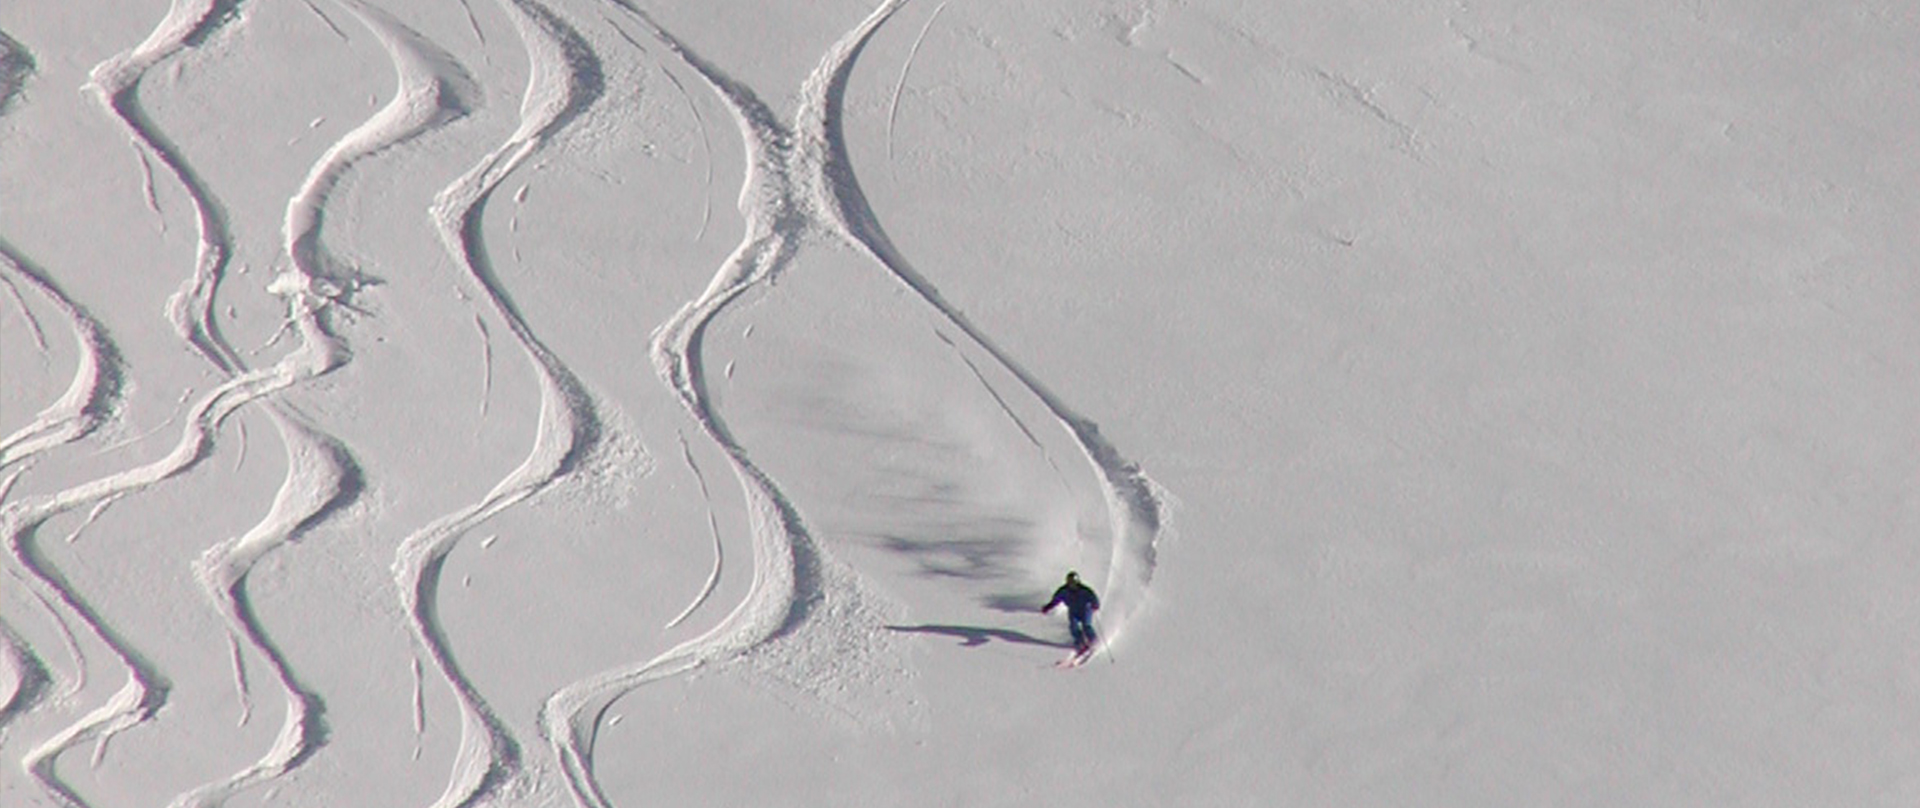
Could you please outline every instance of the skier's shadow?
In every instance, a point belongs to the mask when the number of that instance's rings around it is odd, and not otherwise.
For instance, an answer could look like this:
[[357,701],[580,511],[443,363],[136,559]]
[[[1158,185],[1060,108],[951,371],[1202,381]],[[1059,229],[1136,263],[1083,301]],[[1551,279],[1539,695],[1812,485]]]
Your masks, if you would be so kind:
[[985,645],[994,640],[1010,643],[1065,649],[1074,647],[1070,643],[1044,640],[1016,630],[954,625],[923,625],[913,626],[887,625],[887,629],[898,632],[926,634],[959,638],[961,647],[975,647]]

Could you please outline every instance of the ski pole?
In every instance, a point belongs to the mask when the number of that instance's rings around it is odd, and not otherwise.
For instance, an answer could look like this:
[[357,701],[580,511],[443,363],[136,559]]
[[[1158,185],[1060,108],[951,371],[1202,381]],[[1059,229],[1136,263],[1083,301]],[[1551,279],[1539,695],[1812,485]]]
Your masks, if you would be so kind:
[[1103,627],[1101,627],[1096,616],[1089,614],[1089,622],[1094,628],[1100,638],[1100,645],[1105,651],[1110,664],[1115,664],[1115,658],[1111,646],[1110,640]]

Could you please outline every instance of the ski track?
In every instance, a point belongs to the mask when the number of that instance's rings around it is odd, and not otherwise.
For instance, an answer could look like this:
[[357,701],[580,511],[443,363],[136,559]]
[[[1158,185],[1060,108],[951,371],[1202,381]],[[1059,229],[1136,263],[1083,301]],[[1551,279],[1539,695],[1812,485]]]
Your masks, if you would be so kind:
[[900,100],[912,65],[923,43],[934,23],[947,6],[947,2],[943,1],[927,19],[913,43],[907,56],[904,60],[889,103],[886,131],[886,147],[889,160],[893,158],[894,131]]
[[102,497],[90,507],[78,526],[68,533],[65,539],[65,543],[70,544],[76,543],[84,532],[94,524],[118,499],[123,494],[115,494],[108,496]]
[[178,335],[212,364],[229,375],[238,371],[240,360],[219,331],[213,312],[214,300],[228,264],[230,248],[225,216],[198,175],[180,155],[175,145],[152,126],[138,100],[139,83],[151,68],[202,42],[237,17],[240,0],[173,0],[164,18],[142,43],[95,66],[84,89],[118,119],[141,148],[159,162],[185,190],[196,214],[197,240],[194,271],[167,303],[166,313]]
[[1013,410],[1011,406],[994,386],[988,380],[977,364],[969,357],[944,333],[935,328],[935,337],[950,348],[993,400],[1001,411],[1039,453],[1053,472],[1056,483],[1064,495],[1069,496],[1071,490],[1066,480],[1065,474],[1051,453],[1026,423]]
[[317,18],[338,38],[344,42],[349,42],[351,37],[328,15],[311,0],[303,0],[303,4],[313,16]]
[[713,548],[713,562],[709,576],[697,594],[684,610],[664,625],[667,630],[675,628],[698,610],[707,600],[715,590],[721,577],[724,559],[723,547],[715,513],[711,493],[704,475],[693,458],[690,447],[682,433],[680,440],[684,460],[698,486],[706,512],[708,525]]
[[[34,603],[47,618],[47,622],[55,628],[74,670],[74,674],[63,684],[55,700],[70,699],[84,689],[87,682],[87,665],[85,656],[71,627],[65,617],[61,615],[44,590],[40,581],[29,577],[20,571],[9,568],[8,573],[33,599]],[[0,721],[0,728],[5,728],[5,723]],[[41,665],[45,668],[45,661],[41,660]],[[30,646],[25,651],[32,653]]]
[[480,500],[430,523],[401,541],[392,573],[412,632],[457,701],[462,719],[460,740],[447,785],[434,808],[454,808],[479,802],[521,771],[518,742],[462,672],[436,616],[439,579],[446,556],[464,533],[492,516],[546,489],[573,471],[599,439],[602,426],[593,400],[567,366],[539,340],[496,277],[482,232],[485,204],[510,174],[603,95],[604,77],[597,55],[573,27],[537,0],[501,0],[501,6],[518,32],[530,65],[517,130],[437,196],[429,212],[445,250],[472,280],[515,337],[534,368],[541,388],[541,409],[534,441],[527,457]]
[[[703,239],[710,225],[712,210],[712,191],[714,171],[710,133],[704,116],[681,80],[675,73],[662,68],[662,72],[684,102],[695,123],[701,138],[703,170],[701,223],[693,238],[696,243]],[[616,27],[616,31],[639,51],[645,54],[645,49],[623,30]]]
[[310,170],[297,195],[288,203],[283,228],[285,252],[293,269],[276,280],[274,287],[300,292],[324,305],[339,301],[357,285],[355,274],[318,246],[326,202],[339,181],[358,161],[465,115],[480,92],[466,72],[449,55],[382,10],[356,0],[337,0],[338,4],[377,37],[391,60],[398,77],[395,96],[372,116],[333,144]]
[[708,84],[732,111],[746,146],[748,171],[739,200],[747,232],[701,296],[684,306],[656,331],[651,352],[657,372],[708,437],[726,452],[746,494],[754,548],[754,577],[747,593],[730,614],[710,630],[637,665],[608,671],[572,684],[551,695],[541,712],[541,725],[577,803],[586,808],[610,808],[593,771],[593,746],[610,705],[633,688],[717,662],[738,658],[797,627],[826,595],[821,554],[792,504],[735,439],[708,395],[700,347],[707,324],[747,289],[770,281],[789,265],[804,240],[838,240],[865,253],[1007,371],[1041,403],[1075,441],[1101,478],[1113,535],[1107,591],[1121,607],[1108,636],[1115,639],[1150,584],[1165,500],[1159,488],[1104,440],[1093,423],[1075,413],[978,330],[905,260],[883,232],[854,177],[841,127],[841,111],[851,67],[869,38],[907,0],[886,0],[830,48],[803,84],[793,126],[786,125],[751,91],[696,54],[629,0],[612,0]]
[[842,40],[835,49],[844,53],[832,70],[817,70],[810,81],[826,85],[803,96],[819,102],[803,104],[799,114],[802,148],[814,156],[807,163],[814,173],[807,178],[810,196],[821,205],[834,235],[863,251],[1008,372],[1041,403],[1071,437],[1099,476],[1109,515],[1111,558],[1106,584],[1110,629],[1106,636],[1109,643],[1116,642],[1144,602],[1157,560],[1158,541],[1165,532],[1168,497],[1164,490],[1101,435],[1096,424],[1069,408],[1063,401],[982,332],[925,277],[916,270],[885,233],[856,178],[842,128],[842,105],[852,64],[875,28],[905,0],[888,0],[855,35]]
[[23,319],[31,335],[37,351],[44,356],[48,353],[49,347],[44,330],[38,318],[21,295],[17,286],[10,277],[0,274],[0,286],[4,286],[7,296]]
[[[289,300],[290,320],[304,337],[302,351],[317,348],[324,359],[289,378],[290,384],[328,371],[347,361],[345,345],[326,331],[320,317],[333,305],[343,306],[362,281],[357,271],[341,264],[321,244],[326,205],[341,178],[363,160],[462,117],[478,91],[452,58],[385,12],[355,0],[338,0],[337,5],[379,39],[397,74],[394,98],[324,151],[288,204],[283,223],[283,249],[290,267],[269,285],[269,290]],[[362,485],[359,469],[350,452],[336,440],[315,429],[277,403],[266,408],[287,453],[287,475],[266,516],[245,533],[207,549],[195,567],[196,578],[228,626],[229,634],[266,662],[287,706],[280,732],[260,760],[226,777],[194,788],[173,798],[171,808],[218,806],[244,790],[285,775],[314,752],[322,739],[320,700],[301,683],[253,610],[247,589],[248,575],[259,560],[356,497]],[[243,705],[249,702],[242,658],[236,653],[233,660],[235,681]]]
[[[237,16],[238,4],[176,2],[145,42],[94,67],[86,89],[130,131],[145,167],[150,152],[186,190],[197,214],[199,230],[194,272],[168,302],[167,317],[183,340],[228,378],[192,407],[174,450],[157,461],[115,473],[49,495],[7,504],[0,514],[10,556],[108,648],[127,672],[127,683],[106,702],[30,750],[20,763],[46,794],[64,806],[85,804],[57,773],[59,755],[78,744],[93,740],[96,766],[114,734],[148,720],[165,700],[167,684],[37,551],[38,528],[55,515],[92,505],[87,523],[118,498],[178,475],[211,454],[220,425],[238,408],[336,368],[347,359],[344,347],[322,323],[322,312],[344,295],[317,264],[318,204],[331,180],[317,171],[290,209],[287,234],[294,267],[268,288],[288,303],[288,325],[300,334],[302,343],[270,368],[250,370],[219,335],[211,312],[230,248],[224,220],[213,198],[172,144],[150,126],[136,94],[146,72],[185,49],[200,44]],[[209,550],[195,570],[235,635],[245,636],[250,647],[265,657],[287,694],[287,723],[271,751],[248,770],[175,798],[174,805],[216,805],[238,789],[283,773],[312,751],[318,733],[313,698],[300,687],[253,614],[245,592],[244,579],[253,562],[322,517],[357,485],[357,472],[344,448],[300,424],[275,403],[267,409],[288,445],[289,475],[267,518],[242,537]],[[236,641],[232,656],[245,719],[251,709]],[[99,379],[102,350],[84,351],[83,372]],[[73,307],[62,305],[81,334],[88,331]],[[8,256],[15,269],[35,276],[18,256]],[[337,148],[328,157],[345,164]]]
[[287,447],[290,469],[266,517],[242,535],[208,549],[194,566],[195,576],[229,626],[235,683],[242,707],[240,722],[244,726],[252,712],[240,642],[265,661],[280,689],[286,708],[282,726],[272,745],[258,761],[224,779],[200,786],[174,798],[171,807],[218,806],[244,789],[283,775],[316,750],[321,738],[319,698],[299,682],[293,670],[256,615],[247,591],[247,578],[257,561],[282,545],[292,542],[302,531],[351,499],[360,486],[357,467],[340,444],[300,423],[274,406],[267,411]]
[[166,681],[144,661],[37,550],[37,532],[52,517],[83,508],[96,508],[179,475],[211,454],[217,432],[232,413],[248,403],[277,393],[301,380],[326,372],[340,360],[309,306],[302,328],[305,343],[272,368],[237,374],[192,405],[180,437],[172,451],[156,461],[114,473],[51,494],[10,502],[0,508],[0,528],[13,561],[28,572],[37,589],[61,605],[105,645],[127,672],[128,682],[113,698],[29,752],[21,764],[51,797],[64,806],[84,805],[59,778],[54,766],[61,752],[91,739],[103,746],[114,734],[147,720],[165,699]]
[[243,727],[251,721],[252,711],[251,689],[247,679],[244,658],[238,638],[230,633],[228,638],[230,663],[232,667],[239,711],[236,726]]
[[[684,45],[643,10],[624,0],[613,0],[709,85],[733,113],[746,149],[747,173],[739,199],[747,232],[705,290],[655,331],[651,353],[657,373],[708,437],[725,452],[744,491],[754,552],[754,575],[745,596],[726,617],[708,631],[637,665],[611,670],[566,686],[549,697],[541,712],[542,727],[577,803],[586,808],[611,807],[593,771],[593,748],[609,707],[619,698],[637,687],[714,663],[741,658],[761,645],[795,630],[828,596],[823,556],[792,503],[735,438],[709,396],[701,348],[705,331],[714,318],[750,288],[770,282],[789,265],[804,240],[833,235],[822,202],[807,179],[817,171],[818,150],[808,150],[804,133],[782,122],[754,93]],[[835,104],[827,96],[842,89],[844,83],[822,79],[846,71],[859,46],[905,0],[888,0],[831,48],[802,87],[802,112],[795,118],[805,123],[808,108]]]
[[589,808],[610,807],[593,771],[592,750],[605,712],[615,700],[636,687],[746,652],[798,620],[806,608],[798,593],[811,591],[812,582],[802,583],[801,575],[812,569],[799,558],[808,539],[797,513],[747,455],[709,401],[700,353],[703,331],[714,316],[747,289],[770,278],[790,260],[802,220],[785,175],[789,168],[792,137],[771,111],[749,91],[687,48],[641,9],[623,0],[614,0],[620,9],[650,32],[716,92],[736,118],[747,153],[747,174],[739,202],[747,221],[746,234],[702,294],[655,331],[650,354],[657,373],[706,435],[724,451],[745,493],[754,553],[754,577],[744,598],[716,626],[640,664],[606,671],[564,687],[548,697],[540,712],[541,727],[576,803]]
[[[143,43],[96,66],[86,89],[129,130],[146,171],[149,204],[158,213],[149,156],[183,187],[195,211],[198,236],[193,274],[168,301],[167,316],[182,339],[229,378],[191,406],[174,450],[161,459],[50,494],[0,505],[0,532],[37,598],[60,604],[99,639],[126,672],[127,682],[114,696],[30,751],[20,763],[45,793],[64,806],[85,806],[55,770],[61,752],[92,740],[97,760],[115,734],[149,719],[164,701],[168,684],[37,551],[37,531],[54,515],[111,502],[179,474],[210,454],[222,422],[247,403],[261,399],[288,452],[288,473],[265,518],[244,534],[208,549],[193,570],[228,622],[242,724],[252,715],[240,645],[264,659],[287,698],[287,718],[271,749],[253,766],[175,797],[174,807],[218,805],[245,789],[283,775],[316,750],[321,731],[318,701],[298,681],[251,608],[245,579],[256,562],[351,499],[361,482],[349,451],[269,398],[347,361],[346,349],[323,324],[322,313],[357,289],[357,272],[340,266],[318,243],[327,195],[354,162],[466,113],[462,91],[479,92],[452,58],[380,10],[355,0],[334,0],[382,41],[400,74],[400,91],[386,107],[327,151],[287,208],[285,249],[293,266],[269,288],[289,302],[289,323],[303,342],[270,369],[248,370],[219,332],[211,311],[230,254],[224,215],[176,147],[150,125],[137,99],[144,73],[237,19],[239,0],[174,0],[165,18]],[[693,52],[629,0],[611,0],[699,75],[730,109],[743,136],[749,169],[739,197],[747,232],[704,291],[656,329],[650,351],[656,372],[709,439],[724,451],[745,495],[753,546],[753,579],[745,596],[717,626],[642,663],[593,676],[552,693],[540,710],[540,725],[575,801],[588,808],[610,806],[593,773],[593,744],[610,704],[637,686],[743,655],[797,628],[826,595],[820,552],[794,506],[735,438],[708,394],[702,347],[707,326],[745,292],[775,279],[808,240],[838,240],[865,253],[1028,389],[1075,442],[1101,478],[1113,536],[1107,592],[1120,605],[1107,637],[1116,640],[1145,597],[1167,521],[1167,495],[1080,416],[987,338],[906,260],[886,235],[854,177],[840,123],[848,75],[869,38],[908,0],[886,0],[830,48],[804,83],[792,125],[781,121],[754,93]],[[520,770],[517,742],[460,670],[435,612],[439,578],[446,556],[469,529],[565,478],[597,441],[602,427],[585,387],[530,329],[495,276],[481,231],[481,212],[500,183],[602,94],[599,59],[575,30],[538,0],[499,0],[519,33],[531,64],[517,131],[436,197],[430,214],[445,247],[513,332],[541,381],[541,416],[529,456],[480,500],[430,523],[402,540],[392,569],[411,630],[461,706],[462,740],[437,808],[472,806]],[[0,467],[89,434],[118,404],[123,368],[106,332],[25,259],[0,241],[3,264],[65,314],[81,345],[79,368],[66,394],[28,426],[0,442]],[[38,702],[51,680],[46,667],[5,623],[0,623],[0,672],[11,685],[0,697],[0,728]],[[708,599],[721,575],[721,546],[710,494],[683,435],[682,450],[707,499],[715,566],[700,594],[668,627],[680,624]],[[887,151],[908,71],[944,2],[929,17],[902,66],[888,111]],[[1040,443],[956,342],[939,333],[1031,442]],[[693,114],[710,151],[705,122],[677,75],[667,72]],[[427,731],[416,657],[415,734]],[[14,81],[0,84],[0,112],[20,90]],[[0,56],[0,82],[8,82],[13,56]],[[311,10],[345,39],[329,17],[308,2]],[[0,33],[7,54],[25,52]],[[82,680],[86,665],[69,635]]]
[[147,208],[154,216],[156,231],[164,236],[168,231],[164,213],[160,207],[152,164],[138,140],[130,142],[140,170],[142,196]]
[[[712,188],[714,171],[710,133],[704,116],[681,80],[674,72],[663,67],[661,71],[685,103],[701,136],[703,170],[701,223],[693,238],[696,243],[704,238],[710,224],[712,209]],[[603,15],[602,19],[625,41],[643,56],[650,55],[644,45],[610,18]]]
[[[263,659],[279,685],[286,706],[282,730],[261,759],[239,771],[176,796],[171,806],[217,806],[247,788],[283,775],[315,751],[321,739],[319,699],[303,687],[254,613],[247,591],[247,577],[256,562],[350,500],[360,489],[360,475],[350,453],[334,439],[317,431],[282,406],[271,403],[265,408],[288,454],[287,475],[266,517],[242,535],[210,547],[195,566],[195,576],[224,620],[235,649],[231,662],[245,721],[250,703],[239,642]],[[283,388],[334,370],[348,359],[344,344],[329,332],[321,319],[329,308],[344,302],[359,284],[358,274],[342,267],[319,244],[325,204],[338,179],[358,161],[445,123],[463,112],[456,94],[440,78],[441,62],[414,41],[417,37],[379,10],[348,0],[338,4],[365,24],[382,41],[399,75],[400,90],[391,102],[327,149],[289,202],[283,226],[284,250],[290,266],[267,289],[288,301],[287,329],[298,331],[302,344],[270,371]],[[331,25],[325,14],[309,4],[310,9]]]
[[[143,660],[39,552],[36,535],[43,522],[69,510],[94,505],[167,478],[198,461],[210,448],[212,429],[248,396],[266,393],[260,379],[250,378],[222,385],[197,405],[175,450],[158,461],[109,475],[54,494],[0,504],[0,527],[11,561],[27,573],[29,586],[43,602],[57,602],[105,646],[126,672],[127,681],[113,697],[27,751],[19,765],[49,798],[64,806],[82,806],[84,801],[57,776],[57,760],[64,750],[94,740],[96,764],[114,734],[147,720],[164,700],[167,682]],[[211,323],[212,297],[226,262],[224,224],[194,176],[170,145],[149,127],[137,101],[138,82],[148,69],[211,34],[230,18],[233,4],[176,2],[145,42],[96,66],[85,89],[129,130],[134,140],[160,157],[188,191],[199,212],[200,235],[194,274],[168,302],[169,321],[192,347],[224,370],[232,367],[232,356]],[[91,345],[83,344],[77,383],[57,405],[37,420],[41,449],[76,439],[97,422],[100,396],[92,393],[117,387],[118,364],[104,361],[106,343],[102,336]],[[6,258],[12,272],[46,278],[9,247]],[[89,318],[79,318],[76,329],[85,344]],[[85,660],[80,658],[75,683],[85,679]],[[34,443],[32,434],[12,448]],[[57,290],[48,283],[41,291]]]
[[468,24],[478,43],[484,47],[488,44],[485,34],[474,11],[471,0],[460,0]]
[[235,439],[236,446],[235,455],[232,471],[238,473],[244,465],[249,448],[248,432],[244,421],[236,422]]
[[54,801],[69,808],[86,805],[59,777],[56,768],[60,753],[91,740],[96,743],[95,764],[112,736],[148,719],[164,700],[169,684],[151,665],[137,655],[113,627],[103,620],[59,571],[40,557],[33,534],[39,524],[21,516],[38,509],[30,502],[15,502],[0,511],[0,529],[5,531],[10,559],[30,575],[29,586],[39,596],[51,598],[87,627],[125,671],[126,681],[116,694],[52,736],[34,745],[19,762],[23,771]]
[[0,730],[4,730],[18,716],[30,711],[45,695],[51,679],[45,665],[5,619],[0,618],[0,689]]
[[480,342],[482,374],[481,385],[481,394],[476,429],[482,429],[489,412],[493,377],[493,355],[491,333],[480,314],[475,312],[472,320]]
[[[13,720],[31,710],[44,695],[51,678],[45,663],[17,633],[10,622],[0,615],[0,677],[0,686],[5,687],[0,692],[0,738]],[[77,669],[85,670],[71,633],[57,613],[38,592],[30,592],[67,644]],[[17,482],[22,470],[17,469],[0,478],[0,502],[4,502],[13,485]],[[34,588],[10,567],[6,572],[26,589]]]
[[118,410],[123,389],[124,365],[117,348],[102,324],[81,306],[72,300],[46,272],[33,263],[0,237],[0,266],[11,287],[16,278],[44,298],[66,321],[77,343],[78,357],[73,377],[64,395],[40,412],[31,422],[0,440],[0,470],[48,449],[83,439]]

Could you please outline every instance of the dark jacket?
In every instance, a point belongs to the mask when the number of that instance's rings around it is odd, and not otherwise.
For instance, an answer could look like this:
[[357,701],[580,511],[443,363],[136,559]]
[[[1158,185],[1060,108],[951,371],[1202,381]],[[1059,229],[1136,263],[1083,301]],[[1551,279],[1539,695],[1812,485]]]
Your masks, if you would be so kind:
[[1065,605],[1071,618],[1085,621],[1093,611],[1097,611],[1099,607],[1099,599],[1091,588],[1075,580],[1063,585],[1057,589],[1052,598],[1042,611],[1047,612],[1059,605]]

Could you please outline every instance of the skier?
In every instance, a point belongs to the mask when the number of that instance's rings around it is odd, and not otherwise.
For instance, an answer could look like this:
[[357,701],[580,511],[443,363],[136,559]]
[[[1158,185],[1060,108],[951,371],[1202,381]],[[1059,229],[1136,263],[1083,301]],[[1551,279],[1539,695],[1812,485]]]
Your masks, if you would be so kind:
[[1070,629],[1076,653],[1082,656],[1089,654],[1097,637],[1092,622],[1092,612],[1099,610],[1099,600],[1094,590],[1081,582],[1077,573],[1069,571],[1066,576],[1065,583],[1056,590],[1051,600],[1040,610],[1045,615],[1057,606],[1066,605]]

